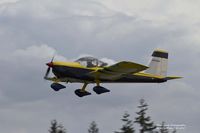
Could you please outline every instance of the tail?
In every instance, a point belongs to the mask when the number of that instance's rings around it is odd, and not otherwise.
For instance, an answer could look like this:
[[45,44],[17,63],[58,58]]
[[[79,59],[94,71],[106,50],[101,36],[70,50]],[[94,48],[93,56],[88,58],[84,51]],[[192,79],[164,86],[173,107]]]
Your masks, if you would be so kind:
[[147,73],[148,73],[156,75],[165,77],[167,76],[168,62],[168,52],[163,50],[158,50],[158,49],[154,51],[152,55],[153,58],[152,59],[149,65],[149,68],[144,72]]

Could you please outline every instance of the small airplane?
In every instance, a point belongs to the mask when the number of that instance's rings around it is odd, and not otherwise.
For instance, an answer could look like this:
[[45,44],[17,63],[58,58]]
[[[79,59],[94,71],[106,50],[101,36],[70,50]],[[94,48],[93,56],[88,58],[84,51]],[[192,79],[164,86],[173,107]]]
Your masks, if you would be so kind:
[[[169,80],[183,78],[176,76],[167,76],[168,56],[168,52],[166,51],[157,49],[153,52],[151,61],[149,66],[127,61],[122,61],[110,66],[106,63],[93,57],[84,57],[79,59],[74,62],[66,62],[54,61],[54,56],[51,61],[52,62],[47,63],[48,68],[44,77],[45,81],[46,80],[52,81],[51,87],[54,91],[58,91],[62,89],[67,88],[59,82],[72,83],[83,83],[83,88],[75,90],[75,94],[80,97],[91,95],[91,93],[86,90],[87,85],[93,83],[97,85],[92,90],[98,94],[109,92],[111,91],[99,85],[102,83],[161,83],[165,82]],[[50,74],[51,68],[54,75],[54,77],[49,77],[49,72]]]

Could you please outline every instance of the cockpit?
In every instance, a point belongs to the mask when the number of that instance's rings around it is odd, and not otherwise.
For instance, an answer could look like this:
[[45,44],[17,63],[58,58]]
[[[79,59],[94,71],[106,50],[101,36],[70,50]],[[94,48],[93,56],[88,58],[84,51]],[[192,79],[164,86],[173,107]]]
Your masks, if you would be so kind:
[[106,63],[100,60],[93,57],[83,57],[75,61],[76,62],[80,63],[82,66],[89,67],[104,67],[108,65],[108,63]]

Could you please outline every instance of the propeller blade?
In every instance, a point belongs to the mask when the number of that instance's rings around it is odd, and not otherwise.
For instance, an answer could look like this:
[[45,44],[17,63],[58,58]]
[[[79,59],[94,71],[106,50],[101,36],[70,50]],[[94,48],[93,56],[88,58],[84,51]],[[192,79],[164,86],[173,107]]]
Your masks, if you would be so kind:
[[51,66],[53,63],[53,59],[54,61],[55,56],[53,56],[50,63],[47,63],[48,67],[49,66],[45,74],[45,78],[44,76],[45,79],[48,78],[49,72],[50,74]]
[[52,63],[55,57],[55,55],[54,55],[51,60],[51,64]]
[[47,78],[49,74],[51,68],[49,66],[47,70],[44,78]]
[[45,76],[47,77],[48,76],[50,71],[50,67],[48,67],[47,71]]

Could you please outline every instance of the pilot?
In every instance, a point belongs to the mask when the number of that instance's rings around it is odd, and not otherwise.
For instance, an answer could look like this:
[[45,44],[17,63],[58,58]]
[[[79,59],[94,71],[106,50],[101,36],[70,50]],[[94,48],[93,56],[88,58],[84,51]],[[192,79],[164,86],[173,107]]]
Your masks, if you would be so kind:
[[95,66],[92,61],[88,61],[87,63],[87,67],[95,67]]

